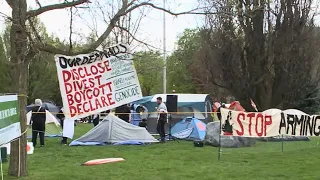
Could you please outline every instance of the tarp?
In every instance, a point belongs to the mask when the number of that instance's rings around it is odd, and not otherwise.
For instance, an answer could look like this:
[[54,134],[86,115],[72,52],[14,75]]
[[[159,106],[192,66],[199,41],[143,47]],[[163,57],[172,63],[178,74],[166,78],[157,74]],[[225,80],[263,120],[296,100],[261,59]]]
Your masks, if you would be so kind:
[[[178,122],[171,128],[171,132],[173,136],[180,139],[195,140],[204,140],[206,131],[206,124],[196,118],[188,117]],[[189,136],[188,134],[189,132]]]
[[[233,148],[248,147],[254,146],[256,142],[256,139],[254,138],[245,137],[229,136],[225,136],[221,135],[220,143],[221,147]],[[208,123],[206,127],[207,128],[206,133],[205,140],[205,144],[210,145],[217,147],[219,147],[219,143],[220,125],[220,121],[216,121],[214,122]]]
[[153,143],[158,142],[145,128],[139,127],[128,123],[119,118],[113,114],[110,113],[108,116],[95,127],[81,137],[70,143],[70,146],[83,145],[100,145],[118,143],[131,141],[139,142],[136,144],[147,143]]

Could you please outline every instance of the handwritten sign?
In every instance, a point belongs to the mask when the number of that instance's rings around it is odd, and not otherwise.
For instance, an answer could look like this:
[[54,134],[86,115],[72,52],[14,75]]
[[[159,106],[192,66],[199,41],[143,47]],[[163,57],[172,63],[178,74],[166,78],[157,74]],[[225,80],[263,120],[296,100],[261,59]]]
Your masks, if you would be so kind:
[[89,54],[84,54],[73,56],[56,55],[55,57],[59,82],[62,99],[66,117],[71,120],[82,118],[94,113],[99,113],[142,98],[142,93],[138,78],[132,59],[129,46],[126,44],[120,44],[108,48],[104,51],[96,51]]
[[293,109],[285,110],[284,111],[280,110],[271,109],[263,112],[248,112],[234,111],[222,108],[221,110],[222,118],[222,130],[221,128],[222,135],[242,136],[247,137],[269,137],[281,135],[300,136],[320,136],[320,115],[309,115],[301,111]]

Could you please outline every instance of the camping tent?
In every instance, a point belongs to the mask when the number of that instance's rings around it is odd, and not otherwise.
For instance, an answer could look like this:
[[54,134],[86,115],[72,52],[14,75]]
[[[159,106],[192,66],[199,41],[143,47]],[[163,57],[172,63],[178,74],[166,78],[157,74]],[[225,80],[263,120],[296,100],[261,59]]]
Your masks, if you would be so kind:
[[139,127],[128,123],[119,118],[113,114],[110,114],[106,116],[104,120],[99,123],[99,124],[84,135],[70,143],[70,146],[83,145],[101,145],[119,143],[141,144],[146,143],[151,143],[158,142],[145,128]]
[[180,139],[193,140],[204,140],[206,132],[206,124],[196,118],[188,117],[178,122],[171,128],[171,132],[172,136],[173,136]]
[[[57,137],[61,136],[62,132],[62,130],[60,124],[55,116],[48,111],[46,109],[46,125],[45,136],[48,137]],[[27,114],[27,125],[31,124],[30,123],[31,118],[32,114],[32,111],[29,111]],[[32,130],[30,127],[27,132],[27,136],[30,138],[32,135]]]

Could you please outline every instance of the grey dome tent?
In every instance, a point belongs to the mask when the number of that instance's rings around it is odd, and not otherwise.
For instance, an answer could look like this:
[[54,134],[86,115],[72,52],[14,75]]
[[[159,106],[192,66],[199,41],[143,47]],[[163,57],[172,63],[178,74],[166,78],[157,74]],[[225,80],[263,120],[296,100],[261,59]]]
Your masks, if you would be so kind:
[[116,144],[135,144],[154,143],[159,141],[152,136],[145,128],[139,127],[126,122],[113,114],[109,114],[95,127],[85,134],[79,138],[70,143],[70,146],[85,145],[95,145]]

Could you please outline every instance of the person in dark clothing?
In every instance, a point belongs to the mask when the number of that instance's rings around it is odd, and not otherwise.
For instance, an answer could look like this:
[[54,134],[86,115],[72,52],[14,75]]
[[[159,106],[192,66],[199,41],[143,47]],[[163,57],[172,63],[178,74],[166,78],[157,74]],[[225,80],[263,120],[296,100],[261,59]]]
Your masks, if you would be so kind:
[[42,108],[42,102],[40,99],[36,99],[35,102],[35,106],[33,107],[32,108],[31,124],[32,130],[32,138],[33,146],[36,147],[37,141],[37,137],[39,133],[40,143],[40,147],[43,147],[44,145],[45,128],[46,116],[46,110],[43,106]]
[[131,111],[129,105],[125,104],[121,106],[120,106],[115,109],[115,115],[119,117],[121,119],[129,123],[130,123],[130,117],[131,117],[130,115]]
[[95,114],[93,117],[93,123],[94,127],[98,125],[100,121],[100,115],[99,114]]
[[165,124],[167,120],[167,109],[166,105],[162,102],[162,98],[160,97],[158,97],[157,100],[157,104],[159,105],[157,109],[158,114],[157,129],[158,132],[160,136],[160,142],[165,142]]
[[[61,108],[58,115],[56,116],[60,119],[60,123],[62,130],[64,126],[64,124],[65,116],[63,110],[63,108]],[[67,145],[67,137],[62,137],[61,144]]]
[[222,105],[218,108],[217,115],[219,120],[221,120],[222,115],[221,114],[221,108],[226,108],[225,104],[223,102]]

